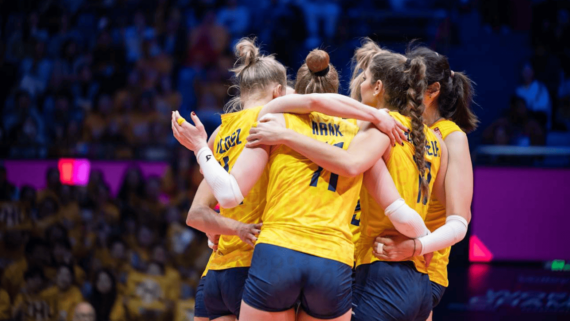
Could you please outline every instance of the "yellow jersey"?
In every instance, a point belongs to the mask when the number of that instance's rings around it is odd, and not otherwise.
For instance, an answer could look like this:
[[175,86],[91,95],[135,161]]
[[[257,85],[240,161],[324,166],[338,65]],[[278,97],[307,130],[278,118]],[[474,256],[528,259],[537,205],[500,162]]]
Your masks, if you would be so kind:
[[57,301],[57,289],[53,288],[48,288],[36,294],[29,294],[19,293],[14,300],[12,313],[18,312],[19,317],[18,320],[29,321],[53,321],[58,320],[57,309],[58,302]]
[[128,298],[126,308],[129,315],[139,318],[144,318],[145,316],[140,314],[145,310],[152,311],[158,315],[162,315],[168,311],[166,303],[168,299],[168,288],[170,285],[169,280],[163,275],[149,275],[135,271],[129,272],[126,289],[126,295]]
[[[354,245],[356,246],[357,242],[360,237],[360,222],[361,210],[360,199],[358,199],[356,207],[350,223],[350,227],[352,234],[352,240]],[[356,254],[355,257],[354,262],[356,262]],[[356,247],[355,249],[355,255],[356,253]]]
[[[350,229],[352,233],[352,240],[354,245],[356,245],[358,240],[360,236],[360,219],[361,211],[360,198],[359,198],[352,217],[350,224]],[[358,121],[355,119],[348,119],[346,120],[355,125],[358,125]],[[356,261],[356,257],[355,255],[354,264]]]
[[[354,249],[351,230],[349,226],[357,201],[362,181],[362,175],[353,178],[341,177],[325,170],[305,157],[286,146],[281,145],[272,149],[269,159],[269,182],[267,188],[267,204],[263,217],[263,226],[257,243],[266,243],[341,262],[353,267]],[[346,150],[358,131],[358,127],[350,122],[340,118],[327,116],[319,113],[313,113],[305,115],[284,115],[287,128],[307,136]]]
[[[430,280],[443,286],[447,287],[449,283],[447,275],[447,266],[449,262],[449,258],[451,247],[450,247],[434,252],[432,260],[428,268],[428,273]],[[431,232],[444,225],[446,220],[446,211],[445,206],[433,198],[431,198],[429,204],[426,220],[426,225]],[[443,141],[450,134],[457,131],[464,132],[454,122],[446,119],[443,119],[433,124],[430,128],[437,134],[440,134]]]
[[56,313],[58,320],[71,320],[73,315],[73,310],[77,304],[85,301],[81,292],[78,287],[72,286],[64,292],[59,291],[59,289],[55,286],[51,286],[53,287],[47,289],[56,293],[57,307]]
[[0,289],[0,320],[7,320],[11,318],[12,317],[11,308],[11,301],[8,292],[3,289]]
[[[406,204],[416,211],[424,220],[427,214],[429,195],[421,195],[419,171],[414,161],[414,148],[410,136],[406,133],[408,138],[404,146],[398,145],[392,148],[389,159],[386,165],[401,197],[405,200]],[[360,202],[362,210],[361,217],[361,235],[357,245],[357,265],[373,263],[380,260],[372,254],[374,238],[386,230],[396,230],[384,213],[384,209],[379,206],[363,186],[360,197]],[[429,192],[431,192],[441,164],[441,149],[439,141],[435,133],[426,126],[424,126],[426,141],[426,170],[423,176],[429,184]],[[419,272],[427,273],[423,256],[418,256],[408,259],[414,262],[416,268]],[[407,128],[411,129],[411,119],[396,112],[389,112],[392,116]]]
[[[249,131],[256,122],[262,106],[222,115],[222,123],[214,143],[214,158],[230,173],[239,156],[245,147],[246,141]],[[234,235],[221,235],[218,244],[218,248],[209,264],[209,270],[220,270],[239,267],[250,267],[253,254],[253,248]],[[220,207],[220,214],[247,224],[254,224],[260,222],[266,203],[267,169],[239,206],[229,209]]]

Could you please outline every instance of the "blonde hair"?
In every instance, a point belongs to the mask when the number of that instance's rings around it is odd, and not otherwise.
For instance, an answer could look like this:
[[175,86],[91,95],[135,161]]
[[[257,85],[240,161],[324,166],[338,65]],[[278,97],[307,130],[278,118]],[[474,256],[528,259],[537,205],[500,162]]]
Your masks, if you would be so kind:
[[307,56],[304,64],[298,69],[295,87],[296,94],[323,93],[338,93],[339,85],[339,80],[338,73],[334,66],[330,62],[330,58],[327,52],[319,49],[314,49]]
[[362,84],[364,71],[368,68],[370,62],[374,56],[382,52],[389,52],[388,50],[384,50],[379,46],[370,38],[366,37],[367,38],[362,39],[362,46],[356,49],[354,55],[352,59],[353,71],[349,89],[350,89],[350,97],[356,100],[361,101],[360,85]]
[[272,84],[280,84],[284,90],[287,85],[287,77],[285,67],[275,59],[273,55],[261,55],[259,48],[255,43],[256,39],[243,38],[235,45],[235,53],[237,60],[233,67],[230,71],[234,73],[233,79],[234,85],[231,87],[238,90],[239,94],[230,100],[224,107],[224,111],[228,113],[238,111],[243,108],[240,96],[242,97],[251,95],[258,91],[262,91]]

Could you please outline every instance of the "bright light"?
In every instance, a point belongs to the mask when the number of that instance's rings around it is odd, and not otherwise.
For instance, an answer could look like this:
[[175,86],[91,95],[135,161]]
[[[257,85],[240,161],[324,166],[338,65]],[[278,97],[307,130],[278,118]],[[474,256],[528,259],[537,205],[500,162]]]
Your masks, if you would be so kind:
[[90,167],[91,165],[89,160],[85,159],[60,159],[58,163],[58,167],[60,172],[60,180],[62,184],[71,185],[86,185],[89,180]]

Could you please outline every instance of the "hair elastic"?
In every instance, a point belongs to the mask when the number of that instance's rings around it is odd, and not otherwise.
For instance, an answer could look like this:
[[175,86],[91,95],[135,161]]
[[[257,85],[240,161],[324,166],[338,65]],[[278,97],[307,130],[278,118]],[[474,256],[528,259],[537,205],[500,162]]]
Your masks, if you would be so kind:
[[408,57],[405,63],[405,67],[408,68],[411,66],[411,59],[409,58]]
[[316,76],[326,76],[328,73],[330,69],[330,68],[328,65],[326,68],[322,70],[317,72],[313,72],[311,71],[312,74]]

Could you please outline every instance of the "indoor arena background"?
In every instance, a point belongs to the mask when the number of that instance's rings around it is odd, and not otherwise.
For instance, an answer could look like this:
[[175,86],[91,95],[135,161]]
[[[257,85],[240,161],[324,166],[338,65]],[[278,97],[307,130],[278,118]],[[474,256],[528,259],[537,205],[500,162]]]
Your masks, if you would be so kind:
[[[341,77],[341,93],[347,93],[351,70],[350,60],[362,37],[369,36],[383,46],[402,53],[413,38],[448,57],[453,70],[463,71],[477,83],[474,111],[481,120],[479,128],[468,136],[474,167],[473,217],[466,240],[453,247],[449,266],[450,285],[440,305],[435,309],[434,320],[570,320],[570,160],[570,1],[530,0],[335,0],[0,0],[0,242],[1,302],[12,304],[24,285],[24,273],[32,262],[42,266],[50,286],[57,286],[60,272],[54,267],[68,263],[76,294],[71,300],[89,301],[99,312],[121,303],[131,319],[191,320],[195,288],[211,251],[204,234],[185,226],[185,217],[202,176],[191,152],[177,144],[170,129],[170,112],[178,109],[184,117],[195,110],[210,134],[219,124],[223,105],[230,97],[230,69],[235,59],[231,47],[243,36],[256,36],[266,53],[275,53],[292,78],[310,50],[317,47],[327,50]],[[146,274],[154,262],[161,266],[160,288],[139,289],[128,281],[157,277]],[[93,283],[103,273],[114,279],[108,293],[100,293]],[[537,81],[541,90],[530,98],[519,86]],[[10,309],[0,316],[10,319]],[[152,304],[161,295],[160,304]]]

